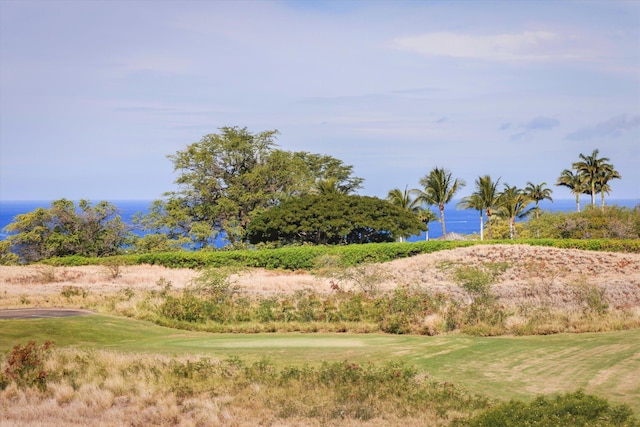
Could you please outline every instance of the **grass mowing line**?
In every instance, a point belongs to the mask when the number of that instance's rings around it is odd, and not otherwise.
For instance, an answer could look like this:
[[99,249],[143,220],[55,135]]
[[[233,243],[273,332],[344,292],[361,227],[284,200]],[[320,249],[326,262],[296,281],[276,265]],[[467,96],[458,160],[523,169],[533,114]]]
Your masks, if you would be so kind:
[[254,361],[266,357],[277,365],[305,364],[345,360],[380,363],[393,360],[405,360],[438,381],[462,385],[474,392],[501,399],[518,398],[527,399],[541,393],[572,391],[582,387],[586,392],[599,395],[617,403],[627,403],[640,415],[640,334],[640,330],[592,334],[570,334],[543,336],[481,338],[458,335],[427,337],[423,336],[331,334],[255,334],[247,335],[213,334],[174,330],[135,320],[97,315],[73,318],[50,319],[4,320],[0,322],[0,351],[5,353],[16,344],[23,344],[30,340],[41,342],[52,340],[60,347],[73,346],[83,348],[110,349],[125,352],[142,352],[172,354],[200,354],[218,358],[238,356],[247,361]]

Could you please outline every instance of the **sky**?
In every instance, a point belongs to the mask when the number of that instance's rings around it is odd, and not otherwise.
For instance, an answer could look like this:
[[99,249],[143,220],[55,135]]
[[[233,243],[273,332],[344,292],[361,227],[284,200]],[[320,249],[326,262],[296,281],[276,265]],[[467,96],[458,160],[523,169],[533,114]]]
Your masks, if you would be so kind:
[[518,187],[546,182],[556,200],[573,198],[567,189],[554,186],[558,176],[583,154],[599,149],[623,177],[611,182],[612,198],[640,199],[640,0],[407,1],[363,0],[354,1],[92,0],[0,0],[0,200],[52,200],[61,198],[98,200],[155,199],[175,189],[173,165],[167,157],[225,126],[246,127],[253,132],[277,129],[279,149],[331,155],[354,167],[354,174],[366,180],[359,194],[384,197],[391,188],[418,188],[420,179],[437,165],[468,183],[458,196],[470,195],[478,176],[487,174]]

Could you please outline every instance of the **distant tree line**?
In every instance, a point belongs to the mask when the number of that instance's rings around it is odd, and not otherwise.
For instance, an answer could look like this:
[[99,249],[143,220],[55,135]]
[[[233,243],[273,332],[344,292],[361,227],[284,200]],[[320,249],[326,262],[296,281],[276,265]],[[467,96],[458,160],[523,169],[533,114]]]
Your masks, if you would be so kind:
[[[355,194],[365,180],[353,175],[353,167],[331,156],[300,151],[294,152],[279,149],[275,143],[278,132],[274,130],[255,133],[241,127],[222,127],[218,133],[209,135],[168,157],[177,175],[175,191],[165,193],[162,199],[154,201],[145,214],[136,214],[133,223],[141,237],[122,221],[115,206],[105,201],[94,205],[84,199],[77,205],[65,199],[54,201],[50,208],[19,215],[6,227],[9,237],[0,243],[1,262],[17,261],[30,262],[67,255],[106,256],[124,251],[151,252],[215,247],[216,239],[224,238],[230,248],[245,247],[249,244],[285,245],[294,244],[347,244],[403,240],[426,230],[427,239],[429,222],[439,221],[446,237],[445,207],[465,185],[465,181],[453,177],[451,172],[441,167],[435,167],[419,181],[421,189],[392,189],[385,200]],[[477,178],[472,194],[461,199],[457,207],[479,211],[479,239],[494,238],[500,221],[508,221],[508,237],[518,237],[516,220],[531,216],[543,221],[538,202],[551,199],[552,190],[545,183],[535,184],[530,182],[522,189],[506,184],[499,190],[500,180],[484,175]],[[598,158],[598,149],[588,156],[581,154],[570,170],[564,170],[555,185],[568,187],[576,197],[578,212],[580,194],[590,194],[592,206],[599,193],[604,212],[604,195],[611,192],[610,181],[622,178],[607,158]],[[543,237],[546,232],[538,229],[536,237]],[[634,227],[617,227],[628,231]]]

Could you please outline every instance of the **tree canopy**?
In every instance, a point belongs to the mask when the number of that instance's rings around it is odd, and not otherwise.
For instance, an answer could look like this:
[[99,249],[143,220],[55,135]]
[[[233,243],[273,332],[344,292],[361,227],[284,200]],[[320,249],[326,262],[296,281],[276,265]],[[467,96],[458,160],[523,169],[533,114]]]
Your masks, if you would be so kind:
[[253,217],[264,210],[277,205],[281,200],[294,196],[303,196],[331,186],[337,193],[349,193],[359,189],[364,179],[353,176],[352,167],[331,156],[304,152],[292,152],[276,149],[275,139],[278,133],[275,129],[252,134],[247,128],[223,127],[218,134],[205,135],[201,140],[169,156],[178,175],[176,182],[178,190],[164,194],[166,199],[154,202],[150,215],[138,218],[138,222],[147,232],[168,233],[177,238],[185,238],[195,248],[211,245],[218,234],[223,232],[226,239],[233,244],[246,240],[246,230]]
[[121,220],[117,208],[111,203],[103,201],[93,205],[88,200],[80,200],[77,207],[72,201],[61,199],[52,202],[50,209],[40,208],[28,213],[19,215],[4,229],[11,234],[7,238],[8,245],[5,249],[18,256],[21,262],[34,262],[52,257],[60,257],[70,255],[78,255],[92,257],[114,255],[131,239],[128,226]]
[[426,227],[415,214],[378,198],[365,196],[333,194],[310,194],[297,198],[293,198],[283,201],[280,205],[264,211],[251,222],[248,229],[248,237],[252,244],[263,242],[330,244],[340,244],[386,242],[394,241],[400,237],[418,233]]

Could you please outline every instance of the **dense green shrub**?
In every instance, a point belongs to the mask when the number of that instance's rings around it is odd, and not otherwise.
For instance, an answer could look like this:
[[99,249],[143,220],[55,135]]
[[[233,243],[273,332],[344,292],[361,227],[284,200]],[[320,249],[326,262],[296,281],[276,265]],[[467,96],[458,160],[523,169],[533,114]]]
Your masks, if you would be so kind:
[[434,252],[479,244],[523,244],[597,251],[640,253],[640,239],[528,239],[480,241],[429,241],[394,243],[378,243],[358,245],[334,246],[302,246],[267,249],[222,251],[174,252],[121,255],[116,257],[90,258],[75,256],[48,259],[41,263],[58,266],[105,265],[115,258],[123,265],[133,265],[137,264],[160,265],[170,268],[197,268],[234,266],[294,270],[312,270],[318,267],[318,261],[327,256],[332,257],[337,267],[346,267],[376,262],[386,262],[415,255]]
[[634,427],[639,425],[631,410],[627,405],[615,406],[610,405],[606,400],[592,395],[588,395],[581,391],[567,393],[553,397],[541,396],[529,403],[514,401],[500,404],[470,419],[465,425],[476,427],[518,427],[522,426],[543,427],[569,426],[574,427],[582,426],[597,427]]

